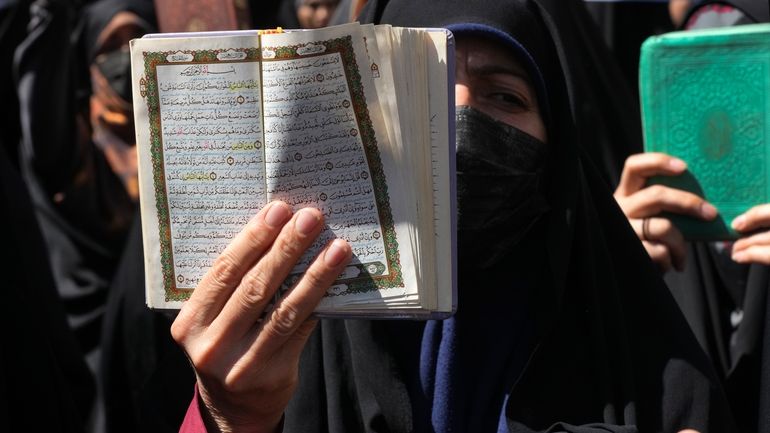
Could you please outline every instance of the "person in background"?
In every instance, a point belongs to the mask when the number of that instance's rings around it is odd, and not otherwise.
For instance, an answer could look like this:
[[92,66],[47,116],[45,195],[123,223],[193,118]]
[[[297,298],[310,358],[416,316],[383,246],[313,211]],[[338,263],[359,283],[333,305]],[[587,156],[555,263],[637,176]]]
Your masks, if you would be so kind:
[[[665,211],[688,215],[706,220],[715,219],[719,210],[695,194],[662,186],[646,186],[647,180],[652,175],[677,176],[688,168],[683,161],[661,153],[644,153],[628,156],[615,196],[648,253],[665,273],[666,281],[698,340],[712,361],[723,383],[741,431],[770,432],[770,350],[770,319],[767,293],[770,287],[770,204],[759,204],[729,223],[744,237],[735,242],[688,242],[671,222],[659,213]],[[770,12],[767,0],[735,0],[731,1],[700,1],[682,19],[684,29],[704,28],[770,21]]]
[[[103,320],[109,288],[133,218],[138,195],[128,41],[154,29],[154,8],[150,0],[101,0],[81,7],[71,2],[36,1],[26,5],[30,17],[25,39],[15,48],[14,67],[20,117],[20,149],[21,167],[46,244],[56,287],[81,351],[95,378],[99,377]],[[98,432],[104,423],[99,395],[90,425]]]
[[328,25],[335,12],[340,0],[295,0],[295,6],[297,19],[301,28],[312,29],[324,27]]
[[475,1],[369,1],[362,21],[408,26],[449,27],[457,39],[456,65],[459,304],[457,315],[442,321],[309,320],[309,316],[329,286],[351,257],[350,246],[337,239],[324,249],[299,283],[260,321],[269,298],[322,228],[322,218],[317,209],[302,209],[293,214],[288,205],[275,201],[259,212],[227,248],[178,314],[171,331],[196,368],[197,390],[181,432],[221,431],[348,432],[541,432],[734,431],[724,397],[709,364],[664,284],[625,220],[602,177],[582,153],[580,118],[572,113],[577,102],[565,79],[564,35],[552,20],[563,0]]
[[669,12],[672,22],[675,27],[680,27],[684,22],[686,16],[691,7],[695,2],[692,0],[669,0]]

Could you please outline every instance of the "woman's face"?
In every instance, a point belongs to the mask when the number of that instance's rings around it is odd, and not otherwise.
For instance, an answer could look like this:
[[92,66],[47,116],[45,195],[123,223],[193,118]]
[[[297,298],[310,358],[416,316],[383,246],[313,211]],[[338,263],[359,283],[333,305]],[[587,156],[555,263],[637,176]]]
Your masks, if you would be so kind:
[[502,45],[486,38],[471,36],[457,38],[456,51],[456,106],[470,106],[488,115],[497,120],[517,128],[544,142],[548,140],[534,88],[527,72],[519,63],[511,52]]

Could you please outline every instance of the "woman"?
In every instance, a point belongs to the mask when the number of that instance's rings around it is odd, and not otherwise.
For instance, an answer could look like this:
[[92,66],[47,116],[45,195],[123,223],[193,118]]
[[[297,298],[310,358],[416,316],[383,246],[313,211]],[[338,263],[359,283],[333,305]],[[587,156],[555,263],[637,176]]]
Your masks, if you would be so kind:
[[[55,285],[77,341],[73,350],[81,353],[97,383],[103,346],[102,327],[109,289],[136,208],[137,188],[135,141],[131,103],[128,41],[150,31],[154,18],[152,1],[103,0],[83,6],[67,2],[37,2],[20,6],[28,8],[31,16],[25,40],[15,49],[14,66],[19,101],[21,142],[20,149],[23,172],[46,245]],[[90,415],[93,429],[98,430],[104,418],[100,388]],[[81,408],[87,415],[89,408]]]
[[231,244],[179,314],[172,328],[173,337],[184,347],[197,371],[199,397],[191,406],[182,431],[225,430],[282,431],[292,432],[425,431],[521,432],[548,431],[733,431],[723,398],[705,358],[599,175],[579,157],[576,127],[560,61],[560,38],[544,5],[534,1],[479,2],[456,1],[415,2],[395,0],[388,4],[371,1],[364,15],[370,21],[409,26],[448,26],[457,36],[457,138],[460,280],[460,308],[454,318],[438,322],[323,321],[311,335],[315,323],[305,319],[350,255],[349,246],[338,240],[321,253],[306,277],[262,324],[256,323],[267,299],[320,228],[320,214],[305,208],[292,217],[286,205],[277,202],[264,209]]
[[[716,218],[717,209],[696,195],[666,187],[646,188],[647,178],[656,174],[676,176],[685,171],[686,165],[682,161],[661,153],[645,153],[628,157],[615,195],[647,251],[665,273],[665,279],[701,345],[709,356],[725,389],[741,431],[755,431],[770,432],[770,419],[765,415],[770,407],[770,362],[769,322],[767,293],[770,288],[770,234],[770,204],[758,204],[731,223],[743,237],[735,242],[687,242],[675,226],[659,212],[663,210],[708,219]],[[690,10],[684,22],[684,29],[699,29],[770,21],[770,8],[765,0],[710,0],[700,2]]]

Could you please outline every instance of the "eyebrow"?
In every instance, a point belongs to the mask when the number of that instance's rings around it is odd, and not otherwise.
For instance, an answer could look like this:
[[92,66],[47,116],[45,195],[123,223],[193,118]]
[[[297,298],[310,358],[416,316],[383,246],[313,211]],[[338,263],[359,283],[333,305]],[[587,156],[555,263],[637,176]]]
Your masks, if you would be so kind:
[[470,74],[484,76],[498,74],[512,75],[521,79],[530,84],[530,81],[528,75],[522,68],[517,65],[486,64],[477,66],[471,65],[467,65],[467,70]]

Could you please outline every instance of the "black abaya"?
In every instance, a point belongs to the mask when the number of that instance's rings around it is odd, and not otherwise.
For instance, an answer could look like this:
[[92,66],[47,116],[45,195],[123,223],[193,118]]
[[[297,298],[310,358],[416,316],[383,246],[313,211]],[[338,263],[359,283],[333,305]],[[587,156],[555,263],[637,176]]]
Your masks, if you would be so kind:
[[0,315],[5,332],[0,347],[0,431],[15,432],[24,431],[85,432],[95,391],[94,382],[82,357],[78,343],[67,324],[65,314],[55,289],[44,244],[26,188],[17,169],[9,160],[4,149],[0,149],[0,223],[4,233],[0,267],[3,277]]

